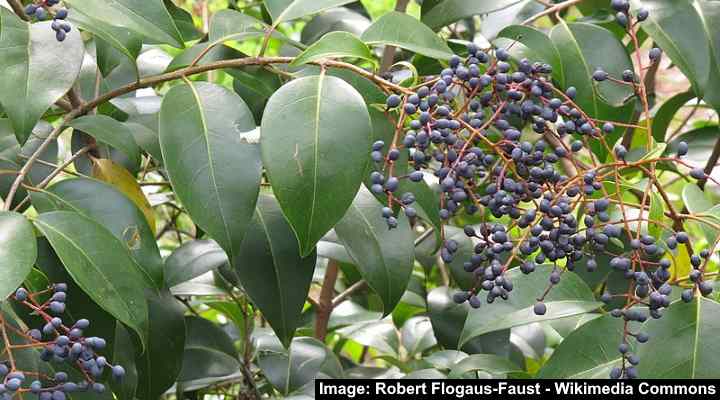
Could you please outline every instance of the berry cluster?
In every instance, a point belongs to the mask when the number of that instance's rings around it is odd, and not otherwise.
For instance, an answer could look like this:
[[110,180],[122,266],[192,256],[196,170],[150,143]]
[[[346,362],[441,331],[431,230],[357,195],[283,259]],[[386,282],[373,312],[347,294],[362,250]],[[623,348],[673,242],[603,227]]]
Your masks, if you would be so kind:
[[65,40],[66,36],[71,30],[71,26],[66,20],[69,11],[65,8],[59,8],[55,7],[60,3],[60,0],[43,0],[38,3],[32,3],[26,6],[25,12],[28,17],[33,17],[39,21],[47,20],[50,16],[54,19],[50,27],[56,32],[56,39],[61,42]]
[[[4,399],[10,399],[16,394],[28,393],[36,395],[40,400],[64,400],[68,393],[93,391],[102,394],[106,389],[104,385],[98,381],[108,368],[112,377],[119,381],[126,373],[121,365],[111,365],[106,358],[96,353],[106,347],[106,341],[98,337],[86,337],[83,332],[91,326],[87,319],[81,319],[70,325],[66,325],[60,316],[65,312],[67,293],[67,284],[59,283],[45,290],[33,293],[23,288],[19,288],[13,298],[45,321],[42,327],[24,332],[3,321],[3,331],[10,330],[27,341],[22,344],[11,344],[5,353],[8,359],[0,363],[0,395]],[[13,348],[38,348],[40,360],[48,363],[65,364],[79,370],[82,375],[81,381],[72,382],[66,372],[57,372],[51,376],[33,371],[21,371],[17,367],[11,353]],[[38,302],[41,297],[49,297],[44,302]]]
[[[573,271],[582,261],[589,272],[597,269],[599,256],[610,256],[609,266],[622,274],[630,282],[628,293],[615,295],[606,292],[601,298],[609,304],[614,297],[625,298],[625,307],[611,311],[612,316],[624,318],[626,327],[621,350],[624,365],[611,373],[612,378],[634,378],[639,358],[629,352],[628,339],[633,336],[639,344],[649,340],[647,334],[629,332],[628,322],[662,317],[662,309],[670,305],[670,261],[663,256],[679,244],[689,244],[686,232],[675,232],[661,245],[655,237],[641,233],[642,223],[655,223],[646,218],[635,219],[636,228],[630,228],[619,185],[611,193],[603,183],[613,184],[623,168],[641,168],[652,160],[626,162],[628,151],[622,144],[609,145],[607,136],[615,132],[616,124],[591,118],[574,102],[578,92],[573,86],[561,91],[552,84],[550,65],[525,60],[511,62],[508,49],[481,49],[470,43],[466,57],[452,56],[447,68],[404,95],[391,94],[386,101],[386,109],[398,116],[397,130],[392,143],[374,142],[371,155],[376,167],[370,174],[371,192],[388,199],[382,215],[391,229],[397,226],[394,205],[413,222],[417,216],[412,192],[398,193],[401,181],[421,182],[432,172],[440,189],[440,218],[446,221],[463,211],[467,215],[479,214],[482,224],[464,226],[464,232],[474,243],[474,254],[464,262],[464,269],[475,277],[475,285],[469,290],[456,293],[453,300],[478,308],[483,304],[480,295],[484,291],[487,304],[508,297],[514,286],[504,273],[515,264],[525,275],[533,272],[538,264],[553,264],[547,290],[537,300],[533,311],[540,316],[548,311],[543,300],[565,271]],[[692,258],[695,269],[689,278],[696,286],[683,292],[683,299],[690,302],[696,290],[707,296],[712,290],[712,285],[703,279],[702,257],[707,260],[710,254],[706,251]],[[638,97],[644,96],[641,80],[629,69],[617,78],[598,68],[592,76],[595,81],[631,86]],[[618,11],[618,22],[629,30],[648,17],[647,11],[639,10],[633,21],[627,0],[612,0],[612,7]],[[445,263],[453,262],[459,243],[444,238],[439,254]],[[606,149],[612,160],[601,164],[589,149],[591,142],[598,143]],[[666,159],[689,167],[681,158],[689,151],[686,143],[679,143],[677,155]],[[710,179],[702,169],[692,169],[689,175],[696,179]],[[653,48],[650,52],[651,63],[659,62],[661,51]],[[646,190],[642,204],[648,204]],[[492,215],[496,222],[486,221]]]

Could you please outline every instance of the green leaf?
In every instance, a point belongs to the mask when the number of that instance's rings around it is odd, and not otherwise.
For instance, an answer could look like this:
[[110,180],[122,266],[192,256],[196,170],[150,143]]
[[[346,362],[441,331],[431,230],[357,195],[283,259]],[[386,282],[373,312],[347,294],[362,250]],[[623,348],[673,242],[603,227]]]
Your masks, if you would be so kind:
[[[459,339],[468,315],[471,309],[468,303],[458,304],[453,301],[452,294],[455,290],[447,287],[438,287],[429,292],[427,296],[428,312],[433,328],[434,334],[440,344],[447,349],[458,349]],[[507,357],[509,347],[510,329],[499,330],[472,339],[462,346],[462,350],[471,353],[490,353]]]
[[520,25],[512,25],[503,29],[498,33],[498,37],[494,42],[495,45],[502,48],[508,48],[511,55],[518,60],[525,58],[532,61],[544,62],[553,67],[552,75],[554,80],[559,83],[560,87],[565,87],[565,79],[563,67],[558,49],[546,34],[539,30],[533,27]]
[[682,158],[687,162],[696,167],[700,167],[704,168],[713,151],[716,142],[720,133],[720,127],[715,125],[711,125],[688,131],[680,135],[668,144],[665,154],[676,154],[679,142],[684,141],[688,144],[688,154]]
[[[223,60],[236,59],[246,57],[243,53],[227,45],[221,43],[214,46],[209,50],[207,50],[209,46],[207,43],[198,43],[186,49],[178,55],[174,57],[165,72],[169,72],[188,67],[194,62],[198,65],[203,65]],[[206,50],[208,52],[196,62],[197,57]]]
[[435,2],[428,5],[423,4],[422,13],[422,21],[430,27],[436,30],[459,20],[477,15],[490,13],[494,11],[500,10],[522,2],[524,0],[492,0],[478,1],[456,0],[444,0],[446,1]]
[[194,240],[186,243],[173,251],[171,255],[165,260],[165,272],[164,276],[166,285],[169,287],[188,281],[205,273],[216,269],[228,263],[228,259],[226,254],[214,240]]
[[233,263],[238,262],[237,256],[244,236],[253,213],[259,189],[261,169],[258,145],[247,143],[240,135],[256,127],[251,113],[240,97],[223,87],[207,83],[191,83],[187,84],[173,87],[164,98],[160,113],[160,141],[164,162],[177,196],[187,209],[194,222],[215,239],[226,252]]
[[507,359],[496,355],[486,354],[474,354],[464,358],[452,367],[448,377],[452,379],[462,378],[464,374],[470,372],[481,371],[490,373],[494,375],[502,375],[514,372],[525,372]]
[[169,45],[180,48],[184,47],[183,38],[170,14],[161,0],[67,0],[66,3],[71,6],[74,12],[78,12],[113,26],[125,28],[136,33]]
[[657,192],[653,191],[651,193],[650,202],[649,217],[651,221],[648,224],[648,231],[650,235],[656,238],[662,237],[663,228],[661,224],[653,222],[654,221],[662,222],[664,218],[664,200]]
[[0,272],[4,278],[0,281],[0,301],[5,299],[16,290],[29,274],[37,257],[37,247],[36,240],[32,225],[23,215],[12,212],[0,212]]
[[290,65],[293,66],[298,66],[325,58],[341,58],[345,57],[358,58],[370,61],[376,63],[375,59],[367,46],[353,34],[346,32],[330,32],[321,38],[301,53],[295,59]]
[[269,99],[261,125],[261,148],[263,163],[274,192],[287,219],[295,232],[303,256],[309,254],[317,243],[343,216],[350,205],[362,181],[368,160],[367,153],[370,147],[371,129],[370,117],[363,99],[355,89],[341,79],[321,73],[320,75],[295,79],[282,87]]
[[57,211],[39,215],[34,221],[36,228],[44,234],[76,283],[102,308],[134,330],[140,337],[144,347],[147,341],[148,308],[145,299],[145,291],[151,287],[148,281],[128,252],[125,246],[106,229],[94,221],[74,212]]
[[224,330],[204,318],[190,316],[185,318],[185,322],[187,331],[182,371],[178,378],[179,382],[188,382],[205,378],[231,375],[239,369],[240,365],[237,359],[237,352],[232,340]]
[[178,6],[171,0],[163,0],[164,4],[168,11],[182,37],[184,42],[201,39],[203,35],[195,26],[192,14],[186,10]]
[[393,357],[397,357],[399,353],[399,342],[398,333],[390,318],[385,319],[358,323],[337,330],[337,333],[365,346],[368,346],[378,350],[382,354],[389,355]]
[[132,65],[138,75],[136,60],[142,49],[142,36],[129,30],[116,27],[82,13],[77,12],[69,13],[68,20],[69,21],[83,30],[93,33],[96,45],[98,67],[102,75],[106,77],[117,67],[124,62],[123,57]]
[[239,252],[237,261],[234,265],[233,273],[255,305],[259,308],[263,315],[284,345],[289,346],[296,328],[301,324],[301,314],[312,280],[316,259],[314,251],[305,257],[301,257],[297,241],[277,202],[271,195],[262,194],[259,199],[255,213]]
[[352,2],[352,0],[263,0],[265,5],[276,26],[281,22],[289,21],[295,19],[320,12],[331,8],[340,6]]
[[183,314],[185,309],[168,291],[164,290],[157,294],[147,296],[149,317],[148,336],[148,343],[144,352],[136,355],[136,361],[139,377],[137,398],[157,398],[171,387],[180,373],[183,363],[183,353],[186,337],[185,322]]
[[126,373],[122,380],[112,380],[111,384],[113,388],[113,392],[117,395],[118,400],[134,400],[136,393],[138,381],[138,375],[134,357],[134,344],[130,333],[121,323],[117,322],[115,331],[113,347],[112,362],[116,365],[121,365],[124,369]]
[[703,190],[693,183],[688,183],[683,187],[682,198],[685,205],[691,213],[695,214],[704,212],[712,208],[714,204],[706,196]]
[[380,44],[396,46],[413,52],[433,58],[442,59],[448,59],[453,55],[452,51],[442,39],[426,25],[411,16],[407,14],[393,11],[384,15],[373,23],[362,35],[361,39],[368,44]]
[[[573,379],[608,378],[611,368],[622,365],[622,358],[618,350],[618,346],[622,339],[624,324],[621,318],[615,318],[609,315],[605,315],[583,325],[564,339],[547,362],[538,373],[537,378],[547,379],[552,378]],[[647,346],[655,346],[654,342]],[[642,359],[641,364],[647,361]]]
[[[629,97],[633,95],[633,90],[627,85],[621,85],[608,81],[597,84],[592,79],[592,73],[600,67],[614,77],[622,76],[622,72],[627,69],[632,69],[631,59],[622,43],[610,31],[592,24],[578,23],[567,24],[563,23],[555,26],[550,33],[550,37],[558,49],[564,68],[568,86],[575,86],[578,90],[578,103],[591,115],[601,115],[604,107],[610,106],[617,107],[623,105]],[[577,57],[572,63],[569,57]]]
[[681,93],[677,94],[665,101],[652,118],[652,130],[654,139],[659,142],[665,142],[667,131],[675,116],[680,109],[689,101],[695,98],[697,96],[691,91]]
[[342,378],[342,367],[334,353],[325,347],[324,343],[309,337],[294,338],[288,353],[280,348],[258,348],[257,364],[270,383],[284,395],[291,393],[314,381],[316,377],[328,376],[332,378]]
[[[249,15],[233,10],[222,10],[213,15],[210,23],[209,42],[210,46],[230,40],[241,41],[251,38],[260,37],[264,36],[266,31],[272,29],[267,24]],[[277,31],[273,31],[271,37],[288,43],[297,47],[303,48],[303,45],[291,40],[281,33]]]
[[163,262],[153,233],[143,213],[132,201],[113,186],[94,180],[82,178],[64,180],[53,185],[44,192],[32,192],[31,197],[34,206],[41,213],[52,211],[72,211],[82,214],[100,224],[110,231],[124,246],[128,250],[135,260],[152,279],[158,287],[162,286],[162,274]]
[[140,150],[134,139],[132,132],[125,124],[105,115],[98,114],[96,115],[90,115],[78,118],[70,122],[69,126],[91,136],[97,140],[123,152],[133,164],[139,166],[141,161]]
[[[624,46],[610,31],[595,25],[580,23],[568,24],[561,20],[560,24],[554,26],[549,34],[559,53],[565,82],[563,89],[574,85],[578,94],[575,102],[591,117],[603,120],[627,121],[631,118],[634,101],[625,102],[634,92],[626,85],[621,85],[608,81],[597,83],[592,80],[592,73],[600,67],[612,76],[621,76],[624,70],[633,68],[630,58]],[[600,141],[592,141],[591,148],[600,160],[606,157],[607,151]],[[608,143],[614,143],[622,133],[621,128],[604,137]]]
[[[642,329],[650,336],[651,344],[639,346],[638,355],[642,361],[638,368],[639,376],[645,379],[704,379],[716,377],[720,366],[720,359],[716,356],[720,350],[720,345],[715,339],[720,332],[720,304],[704,297],[697,296],[691,303],[675,302],[669,307],[661,319],[648,321]],[[662,351],[657,350],[662,347]]]
[[261,123],[267,101],[282,84],[279,75],[259,66],[250,66],[248,67],[231,69],[227,71],[233,78],[233,89],[246,103],[251,110],[258,125]]
[[315,16],[306,24],[301,33],[301,42],[307,45],[309,45],[315,42],[327,33],[337,31],[349,32],[359,37],[371,23],[369,19],[363,15],[346,7],[337,7],[339,8],[330,9],[320,14]]
[[720,21],[720,7],[713,2],[689,0],[668,1],[664,0],[645,0],[641,1],[633,1],[633,6],[646,8],[649,12],[649,18],[641,24],[642,28],[652,38],[689,80],[695,93],[700,96],[704,96],[717,109],[720,105],[720,97],[715,93],[720,87],[717,77],[719,63],[718,63],[720,39],[717,34],[717,25]]
[[562,318],[589,312],[600,307],[602,303],[595,302],[592,292],[582,280],[574,273],[567,271],[562,274],[562,278],[559,284],[555,285],[545,298],[547,313],[541,316],[534,315],[533,308],[537,297],[543,294],[548,284],[547,278],[552,270],[553,266],[539,266],[534,273],[527,275],[522,274],[518,267],[510,270],[506,275],[514,284],[513,295],[506,301],[487,304],[483,298],[483,307],[477,311],[470,311],[460,338],[461,345],[467,342],[472,338],[486,333],[536,322]]
[[369,286],[379,295],[383,302],[385,315],[391,313],[401,298],[407,287],[414,264],[414,236],[407,218],[402,212],[398,216],[398,227],[391,230],[382,216],[383,205],[363,186],[358,193],[353,203],[343,218],[337,225],[335,229],[339,238],[346,248]]
[[5,113],[10,119],[19,143],[24,144],[33,129],[46,110],[65,94],[72,86],[79,74],[83,59],[84,47],[78,31],[74,28],[63,42],[57,42],[49,21],[30,24],[20,19],[11,11],[0,6],[0,25],[2,32],[0,39],[0,46],[3,50],[3,54],[0,58],[0,68],[3,72],[3,78],[0,82],[0,101]]
[[407,350],[409,357],[413,357],[417,354],[421,354],[425,351],[437,344],[433,331],[430,319],[426,316],[416,316],[405,321],[401,330],[401,340],[404,348]]

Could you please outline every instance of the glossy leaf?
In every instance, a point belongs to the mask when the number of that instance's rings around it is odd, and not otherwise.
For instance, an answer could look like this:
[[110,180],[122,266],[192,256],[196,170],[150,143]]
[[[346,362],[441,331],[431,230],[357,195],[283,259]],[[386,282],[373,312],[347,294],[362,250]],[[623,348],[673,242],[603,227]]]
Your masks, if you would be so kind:
[[382,44],[395,46],[423,55],[433,58],[444,59],[448,59],[453,55],[452,51],[442,39],[433,31],[421,22],[405,13],[391,12],[384,15],[374,22],[362,35],[361,39],[368,44]]
[[92,220],[77,213],[65,211],[57,211],[43,214],[34,219],[36,228],[44,234],[76,283],[102,308],[134,330],[145,344],[146,340],[148,317],[148,309],[145,299],[145,290],[151,288],[147,278],[129,254],[125,246],[111,234],[108,230]]
[[720,97],[716,92],[720,87],[720,83],[716,76],[719,72],[720,48],[720,38],[717,34],[717,25],[720,21],[720,8],[715,2],[686,0],[671,1],[661,0],[632,1],[634,6],[646,8],[649,12],[649,17],[642,25],[643,30],[662,48],[667,55],[689,80],[695,93],[703,97],[716,108],[720,106]]
[[114,119],[104,115],[88,115],[74,120],[69,123],[69,126],[91,136],[97,140],[123,152],[130,160],[135,165],[139,165],[141,161],[140,152],[139,148],[135,141],[131,131],[126,125]]
[[204,378],[225,376],[230,375],[237,371],[240,367],[235,348],[231,338],[219,327],[206,319],[192,316],[185,318],[187,333],[183,361],[182,371],[178,379],[181,383]]
[[307,45],[309,45],[315,42],[327,33],[340,31],[351,33],[359,37],[371,23],[368,18],[361,14],[345,7],[338,7],[326,11],[314,17],[306,24],[301,33],[301,42]]
[[433,331],[430,319],[427,317],[416,316],[409,319],[404,323],[401,332],[401,339],[403,346],[407,351],[410,357],[420,354],[437,344]]
[[214,238],[226,252],[233,263],[239,261],[236,257],[251,218],[257,198],[260,180],[260,162],[258,146],[244,141],[240,135],[256,127],[251,113],[240,97],[223,87],[207,83],[189,83],[171,88],[164,98],[160,114],[160,141],[164,161],[176,194],[188,211],[194,222]]
[[66,3],[72,7],[73,11],[84,14],[113,26],[122,27],[141,35],[177,47],[184,47],[183,38],[174,21],[171,17],[162,0],[145,0],[141,1],[135,0],[67,0]]
[[282,87],[269,99],[262,121],[261,148],[263,163],[274,192],[299,242],[302,255],[309,255],[315,245],[342,217],[352,202],[363,178],[368,159],[367,152],[370,147],[371,124],[366,105],[358,92],[341,79],[321,73],[320,75],[295,79]]
[[321,378],[325,377],[336,378],[342,378],[342,367],[333,352],[327,349],[323,343],[313,338],[307,337],[294,338],[288,353],[276,348],[260,348],[257,358],[257,363],[270,383],[283,394],[286,395],[314,381],[316,377]]
[[[270,26],[259,20],[249,15],[233,10],[222,10],[213,15],[210,25],[209,37],[210,41],[209,45],[220,43],[231,40],[238,41],[242,41],[250,38],[261,37],[265,35],[266,30],[270,29]],[[299,47],[305,47],[291,40],[278,31],[274,31],[270,37],[286,42]]]
[[[677,302],[671,305],[660,320],[648,320],[643,329],[651,338],[652,344],[639,346],[638,355],[642,361],[638,368],[638,372],[641,377],[648,379],[705,379],[715,377],[720,366],[720,360],[716,355],[720,349],[720,345],[714,339],[720,331],[720,304],[712,300],[698,296],[691,303]],[[654,346],[662,346],[662,352],[652,348]]]
[[282,84],[278,75],[259,66],[248,66],[250,67],[238,68],[227,71],[233,77],[233,89],[246,103],[253,113],[256,123],[260,125],[267,101]]
[[57,42],[49,21],[30,24],[22,20],[7,8],[0,7],[0,24],[2,31],[0,38],[0,46],[3,50],[3,55],[0,59],[0,68],[3,72],[3,78],[0,82],[0,101],[5,112],[10,119],[19,143],[24,144],[36,124],[46,110],[66,93],[72,86],[80,72],[84,51],[82,40],[77,30],[72,30],[63,42]]
[[364,43],[351,33],[343,32],[330,32],[324,36],[297,56],[290,66],[297,66],[305,64],[325,58],[341,58],[345,57],[354,58],[358,58],[374,62],[375,61],[369,48]]
[[534,315],[533,308],[537,297],[543,293],[548,284],[547,278],[552,270],[551,266],[539,266],[534,273],[527,275],[522,274],[518,268],[510,270],[506,275],[514,284],[514,291],[507,301],[497,302],[487,305],[482,295],[484,309],[470,312],[460,338],[461,345],[472,338],[479,335],[530,323],[567,317],[589,312],[600,307],[602,303],[595,302],[592,292],[582,280],[575,274],[567,271],[562,274],[562,278],[559,284],[555,285],[545,298],[547,313],[541,316]]
[[652,130],[654,139],[659,142],[664,142],[666,138],[668,129],[678,111],[689,101],[696,97],[692,91],[677,94],[665,101],[652,118]]
[[77,12],[75,13],[69,13],[68,20],[73,24],[81,29],[92,33],[95,37],[98,67],[103,76],[107,76],[124,61],[122,56],[135,68],[138,73],[135,61],[140,53],[142,46],[142,36],[129,30],[111,25],[82,13]]
[[[657,221],[662,222],[664,217],[664,201],[662,197],[656,192],[652,190],[650,197],[650,204],[649,217],[651,221]],[[654,222],[648,222],[648,233],[652,236],[656,238],[662,237],[661,236],[663,229],[662,225]]]
[[0,281],[0,300],[3,300],[15,291],[18,286],[23,282],[30,272],[37,257],[37,247],[36,240],[32,225],[25,217],[20,214],[12,212],[0,212],[0,272],[4,278]]
[[211,240],[194,240],[185,243],[174,251],[165,261],[165,272],[164,276],[166,285],[169,287],[188,281],[207,272],[214,270],[228,263],[228,259],[225,253],[215,241]]
[[390,319],[378,320],[358,323],[339,329],[337,333],[363,345],[378,349],[383,354],[397,357],[399,353],[399,340],[398,333]]
[[72,211],[82,214],[107,228],[125,247],[130,253],[138,264],[142,267],[158,286],[162,286],[162,261],[153,232],[150,228],[141,210],[126,196],[116,188],[107,184],[89,179],[80,178],[64,180],[53,185],[44,192],[35,192],[30,195],[35,207],[39,212],[62,211]]
[[401,213],[398,217],[398,226],[394,229],[389,229],[386,221],[382,216],[383,205],[363,186],[348,211],[335,228],[339,238],[344,245],[370,287],[379,295],[383,302],[385,314],[390,314],[400,300],[407,287],[414,264],[414,236],[406,216]]
[[[618,350],[618,346],[622,340],[624,323],[621,318],[615,318],[609,315],[604,316],[586,323],[566,337],[547,362],[538,373],[538,378],[588,379],[593,378],[608,379],[611,368],[622,365],[622,358]],[[640,363],[645,363],[644,358]],[[577,357],[580,353],[583,357]]]
[[507,48],[510,53],[515,59],[520,60],[524,58],[534,61],[548,63],[553,69],[552,76],[555,81],[559,83],[561,87],[565,87],[565,79],[563,66],[558,49],[546,34],[538,29],[530,26],[516,25],[511,25],[503,29],[498,33],[498,37],[494,42],[498,47]]
[[183,316],[184,308],[169,292],[164,290],[157,294],[147,296],[149,317],[148,332],[148,343],[144,352],[136,355],[136,363],[139,377],[137,393],[137,398],[156,398],[170,388],[179,376],[183,363],[182,357],[186,338],[185,321]]
[[492,12],[503,9],[522,2],[522,0],[495,0],[477,1],[455,0],[447,0],[443,1],[431,3],[427,6],[423,5],[422,14],[422,21],[433,29],[437,29],[459,20],[477,15],[487,14]]
[[112,362],[116,365],[121,365],[124,369],[126,373],[122,380],[113,380],[111,384],[113,388],[113,392],[117,395],[118,400],[132,400],[135,398],[138,381],[138,375],[134,357],[135,353],[134,345],[131,333],[119,322],[117,322],[115,331],[113,347]]
[[255,305],[259,308],[263,315],[284,345],[289,346],[295,331],[301,322],[301,314],[312,280],[316,259],[314,250],[307,257],[301,257],[297,242],[291,229],[287,223],[277,202],[272,196],[264,194],[259,198],[255,213],[238,253],[238,259],[234,264],[233,273]]
[[316,13],[352,2],[352,0],[264,0],[263,2],[273,20],[275,26],[281,22],[288,21]]

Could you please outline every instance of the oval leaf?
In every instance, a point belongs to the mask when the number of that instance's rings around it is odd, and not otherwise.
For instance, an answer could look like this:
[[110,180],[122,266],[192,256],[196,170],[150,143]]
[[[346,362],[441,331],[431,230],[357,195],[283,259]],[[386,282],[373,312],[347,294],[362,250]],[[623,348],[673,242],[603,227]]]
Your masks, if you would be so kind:
[[231,375],[238,370],[240,366],[237,357],[237,352],[232,340],[225,331],[208,320],[198,317],[190,316],[185,319],[187,333],[183,361],[182,371],[178,379],[181,383],[205,378]]
[[0,281],[0,302],[16,290],[29,274],[37,257],[37,247],[36,240],[32,225],[23,215],[12,212],[0,212],[0,272],[3,278]]
[[61,181],[53,185],[44,192],[34,192],[30,194],[34,207],[41,213],[53,211],[72,211],[80,213],[104,226],[118,239],[122,242],[138,264],[149,274],[158,287],[162,285],[162,259],[153,233],[142,211],[125,195],[115,187],[98,181],[82,178]]
[[393,11],[389,13],[385,14],[372,24],[363,34],[361,39],[368,44],[382,44],[395,46],[423,55],[433,58],[442,59],[448,59],[453,55],[452,51],[442,39],[426,25],[411,16],[407,14]]
[[[639,346],[638,355],[642,361],[638,368],[639,376],[645,379],[705,379],[717,377],[717,372],[720,368],[720,358],[716,357],[720,349],[720,345],[715,339],[720,332],[720,304],[712,300],[698,296],[691,303],[677,302],[670,306],[661,319],[648,321],[642,329],[652,338],[650,344]],[[656,348],[652,347],[662,345],[662,352]]]
[[228,259],[226,254],[216,242],[212,240],[193,240],[184,244],[175,250],[165,261],[165,272],[164,276],[166,285],[169,287],[188,281],[205,273],[216,269],[228,263]]
[[74,12],[78,12],[116,27],[122,27],[149,38],[180,48],[184,46],[182,36],[162,0],[147,0],[140,2],[133,0],[66,0],[67,4],[71,6]]
[[[605,315],[583,325],[565,338],[548,361],[538,373],[538,378],[588,379],[593,378],[608,379],[611,368],[622,365],[622,358],[618,348],[623,336],[624,322],[619,318],[615,318],[609,315]],[[577,357],[580,353],[583,357]]]
[[243,141],[240,135],[255,128],[252,114],[240,97],[223,87],[207,83],[191,83],[173,87],[164,97],[160,114],[160,141],[164,161],[176,194],[188,211],[194,222],[210,234],[228,254],[231,262],[235,262],[244,235],[253,213],[259,189],[261,169],[258,146]]
[[543,293],[548,284],[547,278],[554,267],[545,265],[538,267],[534,273],[525,276],[518,268],[511,269],[506,275],[514,283],[513,295],[506,301],[497,301],[492,304],[487,304],[483,298],[483,306],[481,310],[470,311],[460,338],[461,345],[474,337],[487,333],[530,323],[567,317],[589,312],[600,307],[603,303],[595,302],[591,289],[576,274],[567,271],[563,273],[560,283],[554,286],[544,300],[547,307],[547,313],[542,316],[534,315],[533,308],[537,297]]
[[256,211],[239,252],[239,258],[233,269],[233,273],[253,302],[260,310],[284,345],[289,346],[295,331],[301,322],[301,313],[311,284],[316,261],[315,252],[305,257],[301,257],[297,242],[276,201],[272,196],[263,194],[259,198]]
[[73,29],[63,42],[57,42],[49,21],[30,24],[20,19],[7,8],[0,7],[0,25],[2,32],[0,39],[0,46],[3,50],[3,54],[0,58],[0,68],[3,72],[3,78],[0,82],[0,102],[11,121],[19,143],[24,144],[36,124],[46,110],[66,93],[72,86],[80,72],[83,59],[84,49],[78,29]]
[[346,32],[330,32],[297,56],[290,66],[298,66],[325,58],[337,58],[348,57],[364,59],[376,63],[368,47],[353,34]]
[[430,4],[428,5],[423,4],[422,13],[422,22],[434,29],[438,29],[443,27],[458,20],[478,15],[486,14],[509,7],[524,1],[522,0],[494,0],[478,1],[456,0],[447,0],[443,1],[425,2]]
[[361,183],[368,160],[367,153],[370,147],[371,127],[369,114],[362,96],[350,85],[341,79],[321,73],[317,76],[299,78],[281,87],[269,100],[262,120],[261,148],[263,163],[274,192],[299,242],[302,256],[309,255],[316,243],[340,220],[351,203]]
[[397,228],[390,230],[381,212],[383,205],[363,186],[348,211],[335,228],[338,236],[357,265],[363,277],[371,288],[379,295],[383,302],[385,315],[390,314],[400,300],[407,287],[414,264],[414,236],[407,219],[404,214],[400,213]]
[[140,337],[144,345],[146,341],[148,310],[145,298],[145,291],[150,288],[149,283],[122,243],[118,240],[106,229],[94,221],[74,212],[57,211],[49,213],[42,214],[35,219],[35,226],[44,234],[63,263],[73,280],[102,308],[134,330]]
[[295,19],[312,14],[317,13],[321,11],[353,2],[353,0],[265,0],[263,1],[276,26],[281,22]]

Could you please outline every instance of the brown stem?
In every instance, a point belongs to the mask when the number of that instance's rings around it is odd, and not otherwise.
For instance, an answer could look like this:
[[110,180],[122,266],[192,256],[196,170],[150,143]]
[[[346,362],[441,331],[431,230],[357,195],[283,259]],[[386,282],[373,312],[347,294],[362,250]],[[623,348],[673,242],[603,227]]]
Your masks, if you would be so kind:
[[[294,57],[250,57],[246,58],[224,60],[212,63],[179,69],[175,71],[148,77],[126,85],[104,94],[77,107],[67,113],[61,123],[55,127],[45,140],[31,156],[19,172],[8,193],[3,209],[9,211],[16,192],[40,155],[45,151],[52,141],[56,139],[70,121],[93,110],[100,105],[115,98],[142,88],[150,87],[158,84],[209,71],[226,68],[234,68],[243,66],[254,65],[287,64],[293,61]],[[349,70],[373,82],[387,91],[395,91],[407,94],[412,92],[411,90],[387,81],[373,73],[351,64],[332,60],[324,60],[311,63],[317,65],[345,69]]]
[[332,304],[333,308],[336,307],[350,296],[358,291],[363,289],[368,286],[366,280],[360,280],[352,285],[332,300]]
[[[384,49],[379,72],[382,73],[388,71],[394,62],[396,51],[396,47],[388,45]],[[397,0],[395,11],[402,13],[404,13],[409,3],[409,0]]]
[[582,2],[584,0],[570,0],[560,3],[541,12],[523,21],[522,25],[527,25],[545,16],[552,15]]
[[8,0],[8,3],[14,12],[16,14],[22,19],[26,21],[30,21],[30,19],[26,14],[24,10],[24,8],[22,4],[19,0]]
[[318,302],[318,308],[316,312],[315,329],[315,338],[321,341],[324,341],[327,334],[329,319],[333,309],[334,286],[337,279],[339,270],[337,261],[330,259],[327,266],[324,279],[321,290],[320,296]]
[[720,158],[720,139],[718,139],[715,144],[713,151],[705,166],[704,171],[706,175],[706,178],[698,180],[697,185],[701,188],[699,189],[703,189],[707,181],[707,176],[710,176]]

